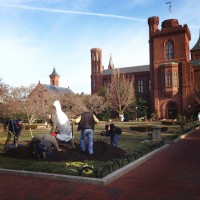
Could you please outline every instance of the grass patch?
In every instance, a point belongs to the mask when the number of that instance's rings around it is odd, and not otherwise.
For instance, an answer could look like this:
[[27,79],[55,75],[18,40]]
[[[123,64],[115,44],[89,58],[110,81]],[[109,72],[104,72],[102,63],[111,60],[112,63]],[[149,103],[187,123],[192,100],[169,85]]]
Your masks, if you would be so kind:
[[[148,139],[146,132],[137,132],[130,129],[131,126],[148,126],[161,125],[161,122],[115,122],[115,125],[121,127],[123,132],[119,137],[118,143],[118,147],[127,152],[127,157],[122,160],[118,160],[114,158],[112,161],[89,161],[85,160],[85,161],[81,163],[77,162],[43,162],[36,160],[31,161],[23,160],[0,156],[0,168],[5,168],[10,169],[21,170],[50,173],[70,175],[77,176],[79,175],[97,177],[102,177],[123,166],[134,160],[139,156],[144,155],[154,149],[149,146],[150,145],[141,142]],[[164,140],[173,140],[190,128],[197,126],[192,123],[189,124],[182,129],[177,125],[166,126],[168,127],[168,132],[162,132],[160,137]],[[94,140],[101,140],[107,143],[110,143],[110,138],[105,136],[101,136],[101,132],[104,131],[105,124],[108,122],[100,122],[95,128]],[[23,130],[21,134],[19,139],[25,144],[31,140],[31,135],[29,130]],[[7,134],[0,128],[0,151],[2,154],[7,135]],[[49,133],[49,129],[33,129],[32,132],[33,136],[36,136],[40,134]],[[76,125],[73,127],[74,133],[75,142],[79,142],[80,133],[77,131],[77,127]],[[83,170],[84,166],[86,168]]]

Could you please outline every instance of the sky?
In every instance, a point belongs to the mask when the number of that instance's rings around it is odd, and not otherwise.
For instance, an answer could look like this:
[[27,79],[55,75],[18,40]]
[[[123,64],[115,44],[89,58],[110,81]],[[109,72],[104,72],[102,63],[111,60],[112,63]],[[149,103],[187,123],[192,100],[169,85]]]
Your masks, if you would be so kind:
[[[170,18],[170,14],[168,0],[64,0],[0,0],[0,79],[4,83],[14,87],[27,86],[40,82],[44,84],[50,84],[50,80],[49,76],[53,71],[54,66],[60,77],[59,85],[62,87],[68,87],[75,93],[80,93],[91,94],[91,89],[90,85],[91,77],[91,55],[90,50],[93,48],[102,48],[102,63],[107,70],[109,59],[111,54],[116,68],[136,66],[149,64],[148,24],[147,21],[149,17],[158,16],[160,20],[159,25],[160,30],[162,21]],[[171,0],[171,18],[178,19],[180,25],[188,24],[191,34],[190,49],[195,45],[199,37],[200,31],[200,0]]]

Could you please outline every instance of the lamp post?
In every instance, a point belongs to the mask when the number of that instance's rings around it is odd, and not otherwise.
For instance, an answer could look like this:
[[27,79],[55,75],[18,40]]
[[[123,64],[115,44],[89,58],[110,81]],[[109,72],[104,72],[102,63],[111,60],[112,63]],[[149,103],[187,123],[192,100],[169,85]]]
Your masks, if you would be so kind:
[[191,116],[190,111],[191,113],[190,107],[191,109],[191,105],[188,105],[188,117],[190,121]]
[[138,107],[136,105],[136,122],[137,120],[138,115],[137,111]]

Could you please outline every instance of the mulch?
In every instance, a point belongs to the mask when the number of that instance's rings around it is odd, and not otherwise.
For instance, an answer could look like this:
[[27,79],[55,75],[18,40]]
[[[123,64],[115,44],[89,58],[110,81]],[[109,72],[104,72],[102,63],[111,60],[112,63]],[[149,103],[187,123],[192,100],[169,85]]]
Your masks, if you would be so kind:
[[[60,161],[78,161],[91,160],[102,161],[106,161],[114,159],[123,158],[125,155],[125,151],[117,147],[111,145],[103,141],[99,140],[95,141],[94,140],[93,146],[94,154],[92,155],[87,154],[89,153],[81,152],[80,145],[79,143],[74,143],[75,148],[74,148],[69,144],[59,144],[59,145],[62,150],[61,152],[55,151],[53,151],[53,154],[45,159],[43,158],[38,159],[41,161],[59,162]],[[32,151],[30,147],[30,143],[26,145],[22,145],[15,148],[12,148],[6,152],[1,154],[3,156],[10,157],[18,159],[30,160],[34,160],[35,159],[31,151]]]

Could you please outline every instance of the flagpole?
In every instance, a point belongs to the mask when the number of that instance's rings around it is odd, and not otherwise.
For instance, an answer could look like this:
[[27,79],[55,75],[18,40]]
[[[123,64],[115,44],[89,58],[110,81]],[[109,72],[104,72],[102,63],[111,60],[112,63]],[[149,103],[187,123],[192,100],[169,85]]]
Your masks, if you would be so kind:
[[166,4],[169,4],[169,7],[170,19],[172,18],[171,11],[171,2],[166,2]]

